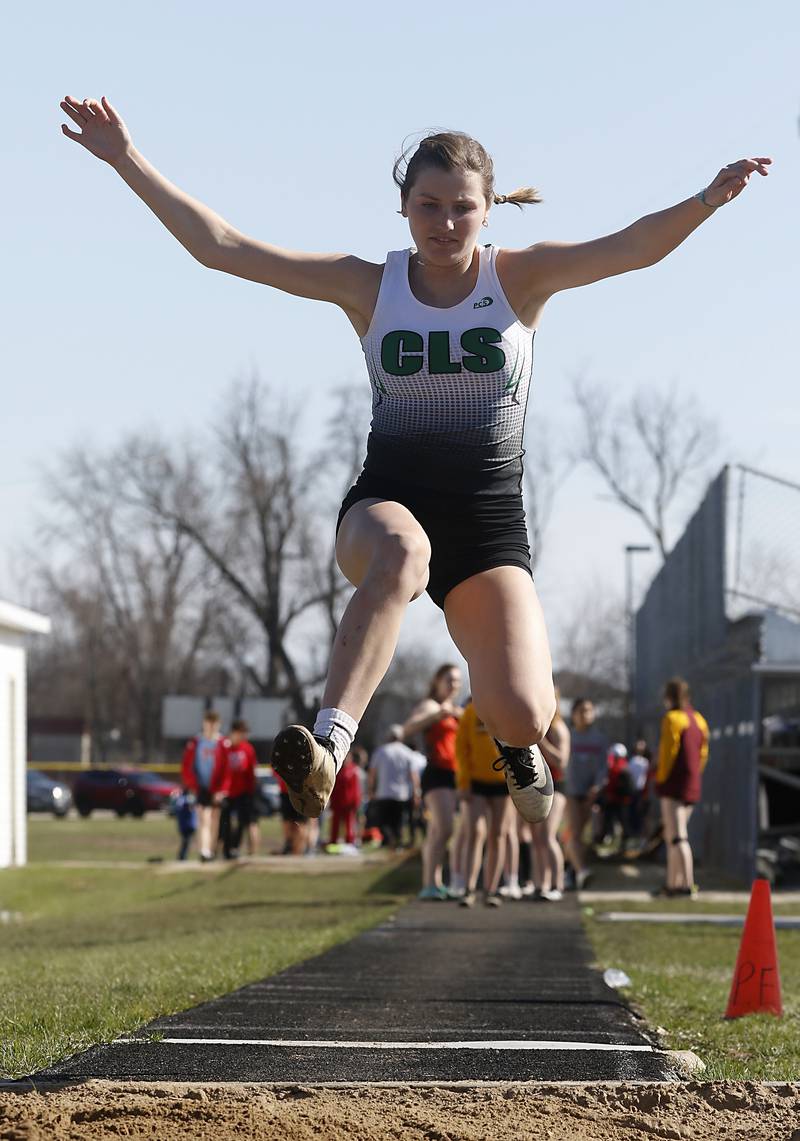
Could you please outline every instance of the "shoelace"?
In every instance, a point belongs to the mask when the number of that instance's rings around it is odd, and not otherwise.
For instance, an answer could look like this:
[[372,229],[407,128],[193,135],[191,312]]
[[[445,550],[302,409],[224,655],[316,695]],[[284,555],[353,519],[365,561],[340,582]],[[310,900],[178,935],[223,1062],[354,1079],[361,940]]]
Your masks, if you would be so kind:
[[532,753],[529,749],[517,748],[519,749],[509,749],[508,752],[514,754],[524,754],[526,759],[524,761],[521,756],[516,757],[508,756],[503,752],[492,764],[493,770],[498,772],[505,768],[510,772],[518,789],[524,788],[519,781],[515,765],[518,765],[530,773],[531,783],[535,783],[539,777]]

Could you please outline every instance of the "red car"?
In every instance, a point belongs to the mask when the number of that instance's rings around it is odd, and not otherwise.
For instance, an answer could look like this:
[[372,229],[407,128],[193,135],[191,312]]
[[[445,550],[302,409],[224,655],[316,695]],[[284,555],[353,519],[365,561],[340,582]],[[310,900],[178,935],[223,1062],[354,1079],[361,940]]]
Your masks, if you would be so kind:
[[177,785],[153,773],[134,770],[106,769],[93,769],[79,775],[73,786],[73,800],[78,813],[87,818],[94,809],[111,809],[119,816],[130,815],[141,818],[148,811],[161,811],[168,808],[179,790]]

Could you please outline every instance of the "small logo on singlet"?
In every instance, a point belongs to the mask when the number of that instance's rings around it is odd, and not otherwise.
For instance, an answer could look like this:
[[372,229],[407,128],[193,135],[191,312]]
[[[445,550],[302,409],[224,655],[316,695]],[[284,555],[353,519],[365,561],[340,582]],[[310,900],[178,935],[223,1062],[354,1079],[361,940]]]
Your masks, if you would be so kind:
[[476,309],[480,308],[487,307],[493,304],[493,300],[490,296],[485,296],[478,301],[474,303],[473,308]]

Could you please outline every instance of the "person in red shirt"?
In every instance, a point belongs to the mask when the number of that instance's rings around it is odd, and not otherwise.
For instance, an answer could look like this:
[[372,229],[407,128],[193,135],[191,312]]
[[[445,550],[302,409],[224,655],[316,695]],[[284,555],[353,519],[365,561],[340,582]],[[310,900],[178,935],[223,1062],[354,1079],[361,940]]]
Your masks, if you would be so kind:
[[255,772],[257,761],[255,750],[247,738],[249,727],[243,720],[232,722],[230,736],[219,741],[217,751],[217,762],[212,787],[214,795],[227,801],[229,819],[224,838],[224,854],[226,859],[238,859],[242,835],[253,819],[256,787]]
[[628,751],[623,743],[614,743],[607,754],[607,774],[606,783],[598,802],[602,809],[598,832],[600,841],[616,841],[616,825],[619,820],[622,831],[622,849],[626,846],[630,828],[629,809],[633,787],[628,761]]
[[361,804],[361,780],[358,766],[351,751],[347,755],[335,782],[330,801],[332,816],[330,839],[331,844],[337,844],[341,826],[344,824],[346,844],[355,844],[357,815]]

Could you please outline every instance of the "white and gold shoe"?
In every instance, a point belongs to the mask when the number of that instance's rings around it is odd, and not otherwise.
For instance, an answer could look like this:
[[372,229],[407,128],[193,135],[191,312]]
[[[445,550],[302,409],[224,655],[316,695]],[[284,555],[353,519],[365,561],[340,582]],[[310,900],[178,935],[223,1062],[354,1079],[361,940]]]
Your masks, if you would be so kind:
[[332,746],[321,738],[316,738],[305,726],[292,725],[279,732],[273,743],[271,758],[272,767],[285,782],[289,791],[289,798],[296,812],[307,817],[319,817],[326,807],[335,783],[337,774]]
[[540,822],[548,816],[552,804],[554,791],[552,778],[549,767],[537,746],[513,747],[496,743],[502,755],[492,764],[495,771],[505,770],[506,783],[513,802],[523,819],[530,823]]

